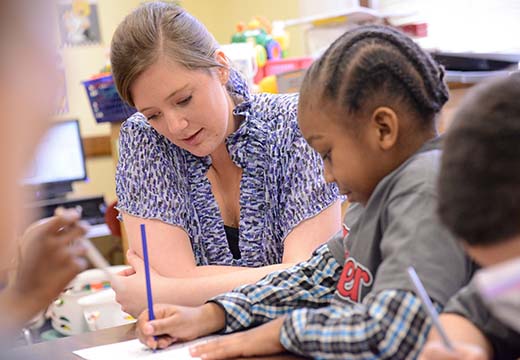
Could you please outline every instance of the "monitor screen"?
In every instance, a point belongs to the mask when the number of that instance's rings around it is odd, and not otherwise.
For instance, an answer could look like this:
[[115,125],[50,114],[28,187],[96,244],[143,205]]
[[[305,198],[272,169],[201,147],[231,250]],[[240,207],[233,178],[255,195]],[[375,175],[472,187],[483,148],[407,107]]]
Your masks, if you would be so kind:
[[85,161],[82,142],[80,134],[79,125],[77,120],[68,120],[70,121],[57,122],[53,124],[39,145],[32,164],[23,182],[24,185],[40,185],[71,182],[86,179],[86,172]]

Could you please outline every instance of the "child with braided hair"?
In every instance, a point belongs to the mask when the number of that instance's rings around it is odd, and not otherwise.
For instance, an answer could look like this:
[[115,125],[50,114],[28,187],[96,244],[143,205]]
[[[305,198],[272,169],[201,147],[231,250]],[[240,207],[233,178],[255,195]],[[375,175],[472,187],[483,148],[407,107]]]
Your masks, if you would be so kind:
[[472,264],[436,215],[437,199],[436,183],[441,154],[439,138],[436,131],[436,117],[449,95],[443,79],[443,70],[407,36],[387,26],[363,26],[345,33],[308,70],[301,89],[298,111],[300,129],[306,140],[324,159],[325,179],[336,184],[354,205],[347,214],[348,234],[336,236],[315,251],[310,259],[285,270],[272,273],[255,284],[243,286],[214,298],[201,307],[190,308],[171,305],[156,305],[155,310],[156,320],[148,321],[148,312],[141,313],[137,330],[140,340],[152,348],[164,348],[176,341],[188,340],[219,331],[229,333],[247,329],[191,348],[191,355],[207,359],[270,354],[288,350],[308,357],[324,359],[368,358],[405,359],[416,357],[428,333],[430,322],[407,276],[406,268],[413,264],[436,307],[440,309],[457,290],[466,284],[472,273]]

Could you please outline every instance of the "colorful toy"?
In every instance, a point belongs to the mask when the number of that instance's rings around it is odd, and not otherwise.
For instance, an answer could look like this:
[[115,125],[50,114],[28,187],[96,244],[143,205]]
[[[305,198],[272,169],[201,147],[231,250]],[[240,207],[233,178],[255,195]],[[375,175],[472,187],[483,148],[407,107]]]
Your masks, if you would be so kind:
[[266,49],[262,46],[260,45],[256,45],[255,48],[256,58],[257,66],[261,68],[264,67],[267,61],[268,57]]
[[[259,84],[260,91],[265,92],[276,93],[290,91],[298,91],[300,82],[303,78],[304,72],[298,72],[298,70],[306,70],[311,64],[313,60],[311,57],[302,57],[300,58],[290,58],[275,60],[268,60],[263,67],[259,69],[255,78],[255,83]],[[293,73],[287,79],[283,76],[282,76],[284,84],[280,85],[279,75],[283,75],[289,73]],[[301,77],[301,79],[297,81],[293,78]],[[284,85],[290,83],[288,86]]]
[[[268,60],[279,60],[287,56],[287,51],[289,44],[289,38],[281,23],[276,23],[274,28],[267,19],[258,16],[251,19],[247,25],[241,22],[236,25],[236,33],[232,34],[231,43],[240,43],[251,42],[255,49],[258,68],[258,74],[263,74],[262,69]],[[256,82],[264,76],[256,76],[254,81]]]
[[289,40],[289,34],[285,29],[283,23],[279,21],[274,21],[272,25],[272,29],[271,34],[274,40],[278,42],[280,46],[282,53],[282,58],[287,58],[288,54]]

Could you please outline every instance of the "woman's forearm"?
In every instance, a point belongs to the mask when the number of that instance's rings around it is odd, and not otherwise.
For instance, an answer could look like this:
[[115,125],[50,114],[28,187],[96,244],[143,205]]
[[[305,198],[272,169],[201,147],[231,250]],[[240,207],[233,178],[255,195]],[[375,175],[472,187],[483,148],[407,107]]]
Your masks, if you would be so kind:
[[[201,267],[198,273],[192,272],[190,277],[170,276],[161,275],[156,269],[152,269],[152,285],[154,302],[179,305],[194,306],[202,304],[212,297],[231,290],[238,286],[255,282],[272,272],[292,266],[290,263],[255,268],[234,268],[227,266],[213,266]],[[135,253],[129,253],[127,257],[129,264],[134,271],[124,272],[115,277],[112,286],[116,294],[116,301],[121,304],[122,310],[134,316],[138,316],[147,306],[144,272],[144,264],[141,258]]]
[[[236,266],[216,265],[212,265],[198,266],[191,269],[186,272],[184,276],[180,276],[177,278],[186,278],[203,277],[218,276],[226,274],[235,274],[238,272],[246,271],[247,272],[251,271],[254,274],[264,274],[260,278],[274,271],[285,269],[295,264],[293,263],[281,263],[283,264],[278,264],[255,268],[242,267]],[[254,276],[254,275],[246,274],[245,277]]]
[[[233,266],[221,265],[205,265],[203,266],[196,266],[183,272],[182,275],[175,276],[175,278],[190,278],[210,276],[219,275],[230,273],[235,273],[239,271],[250,269],[246,267]],[[170,276],[163,275],[166,277],[172,277]]]
[[228,266],[222,271],[221,266],[209,266],[200,271],[205,275],[192,275],[195,277],[185,278],[171,278],[161,277],[156,287],[155,294],[156,302],[188,306],[195,306],[203,304],[209,299],[217,295],[230,291],[239,286],[256,282],[268,274],[272,272],[284,269],[294,265],[286,263],[256,268],[242,268],[238,271],[229,272]]

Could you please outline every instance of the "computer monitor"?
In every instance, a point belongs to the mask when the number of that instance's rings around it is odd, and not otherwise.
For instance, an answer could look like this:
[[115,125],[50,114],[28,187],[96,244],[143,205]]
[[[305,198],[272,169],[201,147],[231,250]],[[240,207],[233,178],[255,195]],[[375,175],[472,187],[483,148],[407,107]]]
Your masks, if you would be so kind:
[[84,153],[80,132],[79,124],[77,120],[66,120],[68,121],[57,122],[52,125],[38,147],[34,160],[26,176],[23,180],[23,185],[30,187],[34,190],[34,194],[37,200],[51,198],[64,197],[67,193],[72,191],[72,183],[76,181],[81,181],[87,178]]

